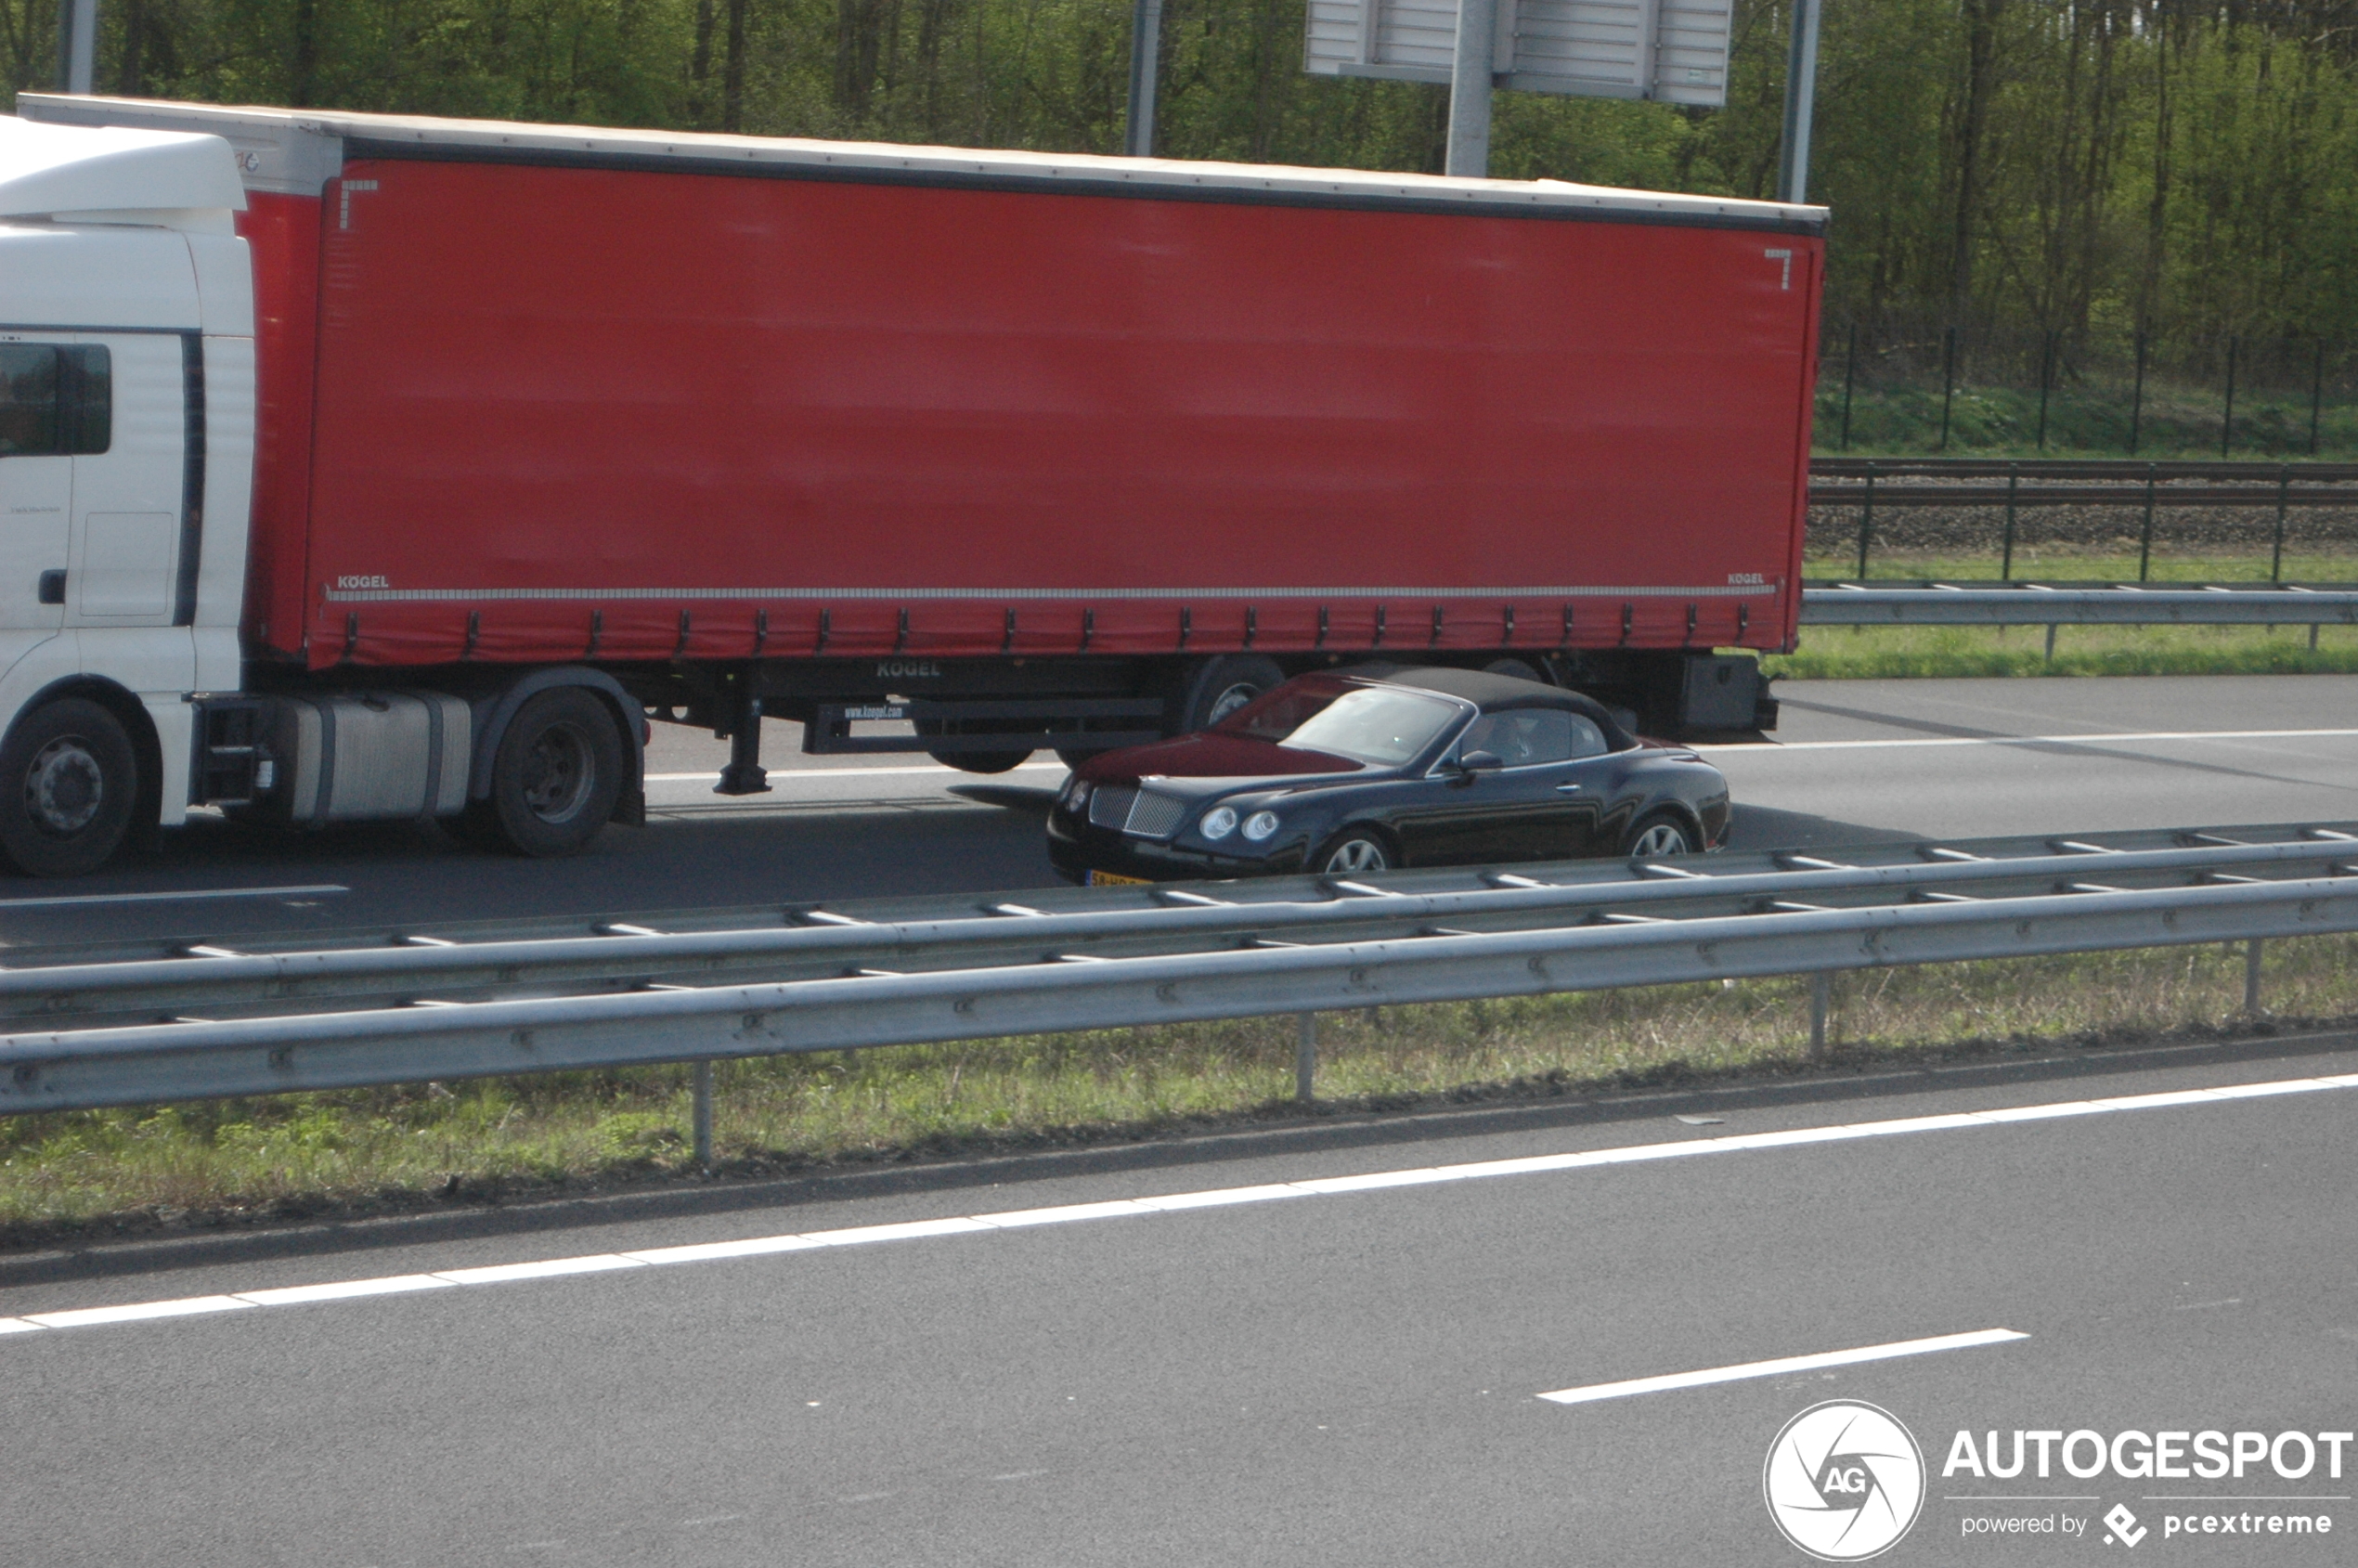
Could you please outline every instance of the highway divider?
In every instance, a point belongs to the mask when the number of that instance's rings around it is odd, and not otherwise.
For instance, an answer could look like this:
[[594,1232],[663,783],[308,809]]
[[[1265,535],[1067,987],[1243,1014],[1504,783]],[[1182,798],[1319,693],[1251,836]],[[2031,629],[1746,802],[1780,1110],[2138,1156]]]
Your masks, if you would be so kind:
[[[2132,849],[2066,838],[2002,857],[1948,846],[1906,846],[1912,859],[1872,866],[1789,854],[1781,867],[1716,875],[1716,858],[1563,868],[1565,884],[1495,870],[1480,888],[1417,893],[1350,881],[1303,881],[1272,902],[1226,902],[1220,885],[1159,890],[1169,905],[1055,914],[1010,902],[978,919],[885,926],[843,915],[786,928],[464,945],[444,943],[259,956],[233,955],[0,971],[0,991],[19,1008],[204,996],[277,1011],[245,1017],[62,1029],[0,1036],[0,1112],[24,1112],[566,1069],[632,1066],[1285,1014],[1304,1017],[1301,1088],[1307,1098],[1313,1017],[1338,1009],[2216,941],[2248,942],[2247,1004],[2256,1008],[2260,940],[2358,930],[2358,839],[2343,828],[2306,827],[2264,843],[2187,830],[2170,847]],[[382,986],[391,976],[417,991],[405,1004],[322,1012],[317,985]],[[719,978],[728,964],[783,961],[821,969],[781,980]],[[698,1152],[710,1143],[708,1074],[699,1074]],[[472,1000],[423,994],[455,979],[481,989]],[[700,984],[654,978],[697,971]]]

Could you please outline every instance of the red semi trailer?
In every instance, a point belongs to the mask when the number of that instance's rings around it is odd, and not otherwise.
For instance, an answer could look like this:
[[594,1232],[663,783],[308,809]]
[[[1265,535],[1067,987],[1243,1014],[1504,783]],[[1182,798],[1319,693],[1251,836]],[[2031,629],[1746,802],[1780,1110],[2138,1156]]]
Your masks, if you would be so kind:
[[[434,771],[444,801],[454,768],[486,832],[530,851],[564,850],[633,807],[641,714],[736,738],[723,792],[759,790],[758,715],[798,719],[810,751],[914,749],[985,772],[1049,746],[1069,757],[1188,730],[1286,673],[1368,655],[1531,671],[1635,709],[1654,731],[1772,724],[1748,650],[1790,648],[1797,615],[1824,210],[1570,185],[593,129],[24,94],[26,119],[223,137],[242,184],[253,305],[253,485],[236,686],[197,701],[191,798],[253,802],[306,821],[382,810],[335,801],[332,750],[372,722],[339,694],[384,691],[442,700],[467,743]],[[534,767],[620,770],[560,824],[518,794]],[[551,746],[513,731],[553,691],[577,693]],[[213,409],[214,462],[240,463],[238,410]],[[305,703],[328,716],[326,739],[287,716]],[[258,785],[240,756],[284,762]]]

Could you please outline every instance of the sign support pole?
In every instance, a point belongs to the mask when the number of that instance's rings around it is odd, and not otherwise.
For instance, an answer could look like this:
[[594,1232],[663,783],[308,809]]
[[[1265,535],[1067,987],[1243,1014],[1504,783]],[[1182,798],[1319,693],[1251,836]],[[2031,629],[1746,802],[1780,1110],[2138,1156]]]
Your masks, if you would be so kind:
[[1496,0],[1460,0],[1453,60],[1449,125],[1445,171],[1445,175],[1485,178],[1488,174],[1491,115],[1494,77],[1494,31]]
[[1820,0],[1790,0],[1792,13],[1790,49],[1777,188],[1779,201],[1806,202],[1819,37]]
[[86,96],[93,91],[95,47],[97,26],[97,0],[59,0],[58,80],[60,92]]
[[1159,47],[1162,20],[1163,0],[1135,0],[1134,14],[1134,38],[1124,153],[1129,156],[1143,158],[1153,156],[1159,71]]

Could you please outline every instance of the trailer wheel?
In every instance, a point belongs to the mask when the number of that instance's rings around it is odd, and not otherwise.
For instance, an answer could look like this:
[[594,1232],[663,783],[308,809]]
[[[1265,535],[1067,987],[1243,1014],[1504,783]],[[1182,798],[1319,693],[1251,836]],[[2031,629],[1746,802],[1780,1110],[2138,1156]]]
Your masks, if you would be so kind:
[[1484,666],[1484,672],[1535,682],[1547,683],[1546,678],[1537,667],[1528,661],[1513,657],[1500,657]]
[[466,835],[537,859],[574,854],[587,847],[612,815],[623,784],[624,751],[610,711],[597,696],[580,687],[557,687],[534,695],[514,714],[499,744],[486,798],[469,803]]
[[1186,734],[1207,730],[1284,680],[1284,671],[1274,660],[1255,654],[1233,654],[1209,658],[1194,670],[1184,690],[1174,733]]
[[72,876],[95,871],[119,849],[130,825],[136,789],[136,766],[131,743],[120,721],[101,705],[80,697],[47,703],[23,719],[0,747],[0,853],[20,872],[38,876]]

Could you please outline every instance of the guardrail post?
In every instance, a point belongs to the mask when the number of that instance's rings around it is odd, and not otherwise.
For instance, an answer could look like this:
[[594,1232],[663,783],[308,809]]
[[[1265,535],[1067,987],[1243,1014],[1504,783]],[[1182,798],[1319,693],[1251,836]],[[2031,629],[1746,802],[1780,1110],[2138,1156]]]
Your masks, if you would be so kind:
[[1314,1100],[1314,1084],[1316,1052],[1316,1015],[1311,1011],[1299,1014],[1295,1068],[1296,1087],[1295,1097],[1298,1103],[1308,1105]]
[[2221,451],[2222,460],[2228,457],[2231,443],[2236,374],[2240,343],[2239,334],[2230,334],[2226,365]]
[[2257,1017],[2262,1015],[2261,997],[2262,939],[2255,938],[2248,939],[2246,945],[2244,1011],[2247,1017]]
[[2289,464],[2280,464],[2277,503],[2272,558],[2271,581],[2281,581],[2281,569],[2287,519]]
[[699,1170],[709,1173],[713,1161],[713,1064],[707,1059],[693,1064],[693,1080],[692,1130],[693,1160]]
[[2149,579],[2150,556],[2154,532],[2157,478],[2157,464],[2148,462],[2147,467],[2145,500],[2141,542],[2139,579],[2142,583]]
[[2016,499],[2019,477],[2019,462],[2010,462],[2002,557],[2002,580],[2010,580],[2012,556],[2015,540],[2016,525]]
[[1864,491],[1858,548],[1857,579],[1866,579],[1873,512],[1874,486],[1878,466],[1871,460],[1865,467]]
[[2145,331],[2141,328],[2135,336],[2134,361],[2134,387],[2127,452],[2133,459],[2140,444],[2143,393],[2145,377],[2147,344]]
[[1951,325],[1946,329],[1944,336],[1944,387],[1942,418],[1937,449],[1945,452],[1949,444],[1954,384],[1954,374],[1958,332],[1957,326]]
[[2051,666],[2054,658],[2058,628],[2057,623],[2050,622],[2046,627],[2044,657],[2047,664]]
[[[1858,336],[1858,324],[1854,317],[1848,330],[1841,420],[1839,450],[1846,451],[1850,444],[1852,406]],[[2315,422],[2313,416],[2312,453],[2314,449],[2313,427]]]
[[1830,1006],[1831,973],[1819,970],[1811,976],[1809,1057],[1813,1061],[1822,1060],[1825,1055],[1827,1024]]
[[2054,359],[2059,333],[2051,330],[2045,336],[2042,347],[2039,410],[2037,425],[2037,448],[2043,453],[2047,435],[2049,403]]
[[2314,363],[2313,376],[2313,397],[2307,452],[2313,459],[2317,453],[2322,398],[2324,350],[2322,337],[2314,341]]

